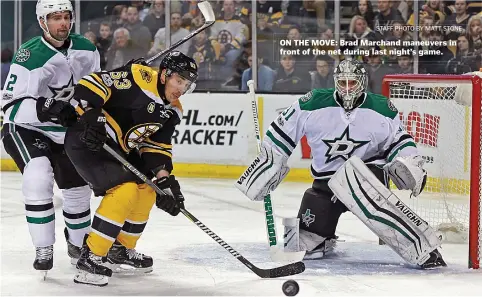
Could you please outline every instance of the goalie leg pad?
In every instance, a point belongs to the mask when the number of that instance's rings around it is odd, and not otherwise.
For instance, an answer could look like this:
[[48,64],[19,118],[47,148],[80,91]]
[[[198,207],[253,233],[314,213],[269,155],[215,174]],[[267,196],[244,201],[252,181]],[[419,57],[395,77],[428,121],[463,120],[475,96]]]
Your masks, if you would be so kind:
[[404,204],[387,188],[383,185],[358,157],[354,156],[347,161],[335,174],[330,180],[328,184],[340,201],[368,227],[405,260],[410,263],[420,265],[424,263],[430,256],[430,252],[441,246],[441,239],[431,227]]

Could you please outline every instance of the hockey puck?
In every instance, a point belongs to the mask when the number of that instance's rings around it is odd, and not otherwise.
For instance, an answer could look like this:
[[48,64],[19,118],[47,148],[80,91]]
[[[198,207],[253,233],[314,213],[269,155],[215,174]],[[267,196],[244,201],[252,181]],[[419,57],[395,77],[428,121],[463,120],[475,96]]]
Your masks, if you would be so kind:
[[299,289],[299,285],[296,281],[292,280],[289,280],[283,283],[282,288],[283,293],[287,296],[295,296],[298,294],[300,287]]

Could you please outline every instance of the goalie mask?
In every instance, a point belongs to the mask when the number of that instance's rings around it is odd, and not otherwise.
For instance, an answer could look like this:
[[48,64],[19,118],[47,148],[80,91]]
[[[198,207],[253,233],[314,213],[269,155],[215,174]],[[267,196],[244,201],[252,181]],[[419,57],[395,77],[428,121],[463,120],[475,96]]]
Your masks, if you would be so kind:
[[182,94],[191,93],[195,89],[196,83],[195,83],[198,77],[198,69],[195,60],[178,51],[174,51],[167,54],[163,59],[160,64],[159,68],[159,72],[165,69],[167,77],[179,76],[182,80],[179,80],[177,84],[182,93]]
[[[50,37],[59,42],[64,41],[67,39],[73,26],[74,20],[74,10],[72,5],[69,0],[38,0],[36,7],[36,13],[38,22],[40,26],[46,35]],[[58,32],[50,32],[48,16],[56,14],[56,13],[69,12],[70,16],[70,23],[68,26],[67,32],[59,35]],[[45,29],[42,25],[41,20],[43,20],[45,24]]]
[[334,73],[334,81],[336,90],[343,103],[343,108],[346,110],[352,110],[354,107],[357,100],[362,94],[366,92],[368,82],[368,78],[367,71],[360,62],[352,60],[344,60],[335,68]]

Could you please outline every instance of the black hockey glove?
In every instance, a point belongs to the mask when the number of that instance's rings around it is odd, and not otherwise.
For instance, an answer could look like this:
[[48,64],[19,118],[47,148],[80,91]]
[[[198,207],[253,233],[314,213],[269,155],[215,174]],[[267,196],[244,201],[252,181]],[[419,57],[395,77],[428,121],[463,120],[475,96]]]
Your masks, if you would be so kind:
[[155,182],[158,187],[166,192],[166,194],[162,195],[158,193],[156,197],[156,206],[166,212],[172,216],[177,216],[182,208],[184,210],[184,199],[183,195],[180,190],[180,186],[174,175],[170,175],[169,177],[161,177]]
[[68,102],[63,101],[59,101],[52,98],[38,97],[36,104],[37,116],[40,122],[51,122],[59,124],[66,127],[72,126],[77,120],[77,114],[74,107]]
[[84,126],[84,130],[80,136],[80,140],[85,143],[89,150],[94,151],[100,151],[105,143],[107,139],[107,134],[105,125],[106,123],[106,118],[100,109],[92,109],[87,111],[80,117],[79,122]]

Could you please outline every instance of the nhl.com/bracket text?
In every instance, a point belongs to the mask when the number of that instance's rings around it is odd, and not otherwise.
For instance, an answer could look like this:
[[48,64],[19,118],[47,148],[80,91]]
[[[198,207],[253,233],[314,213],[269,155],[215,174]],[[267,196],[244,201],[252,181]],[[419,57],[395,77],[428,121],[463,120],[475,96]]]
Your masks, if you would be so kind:
[[179,127],[174,132],[172,139],[172,144],[189,144],[200,145],[231,146],[238,132],[238,126],[243,116],[243,109],[235,114],[214,114],[212,110],[189,109],[185,111]]

